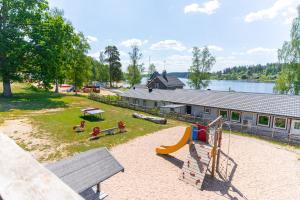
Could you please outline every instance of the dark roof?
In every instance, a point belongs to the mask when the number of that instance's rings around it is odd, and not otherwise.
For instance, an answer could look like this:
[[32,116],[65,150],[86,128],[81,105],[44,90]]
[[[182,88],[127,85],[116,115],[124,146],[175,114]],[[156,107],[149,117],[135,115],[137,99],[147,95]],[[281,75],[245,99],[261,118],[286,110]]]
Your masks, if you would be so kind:
[[75,191],[80,193],[105,180],[119,172],[124,170],[120,163],[114,158],[106,148],[99,148],[84,152],[48,165],[46,167],[51,171]]
[[300,96],[286,95],[270,94],[258,93],[236,92],[215,91],[201,90],[191,90],[185,89],[167,90],[153,89],[151,93],[147,90],[143,89],[139,89],[133,90],[131,89],[122,94],[121,96],[143,99],[147,99],[157,101],[163,101],[175,103],[195,105],[235,110],[269,114],[283,116],[295,117],[300,118]]
[[148,84],[152,83],[150,82],[157,80],[155,79],[159,79],[165,86],[169,88],[176,87],[182,87],[186,85],[178,78],[174,76],[166,76],[166,80],[162,75],[157,75],[156,77],[151,80],[150,80]]

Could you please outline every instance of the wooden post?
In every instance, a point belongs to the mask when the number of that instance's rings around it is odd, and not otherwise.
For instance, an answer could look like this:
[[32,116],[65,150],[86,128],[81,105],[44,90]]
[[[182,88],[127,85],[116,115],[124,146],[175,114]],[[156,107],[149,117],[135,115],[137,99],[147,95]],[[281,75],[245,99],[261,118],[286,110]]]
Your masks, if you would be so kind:
[[218,140],[219,130],[217,130],[219,129],[215,130],[214,143],[212,151],[212,160],[213,158],[212,163],[212,177],[216,176],[215,175],[216,160],[216,156],[217,144]]
[[97,186],[97,193],[100,193],[100,183],[98,183]]
[[219,172],[219,167],[220,157],[221,151],[222,137],[222,130],[221,127],[218,135],[218,148],[217,152],[218,150],[217,154],[217,158],[216,171]]

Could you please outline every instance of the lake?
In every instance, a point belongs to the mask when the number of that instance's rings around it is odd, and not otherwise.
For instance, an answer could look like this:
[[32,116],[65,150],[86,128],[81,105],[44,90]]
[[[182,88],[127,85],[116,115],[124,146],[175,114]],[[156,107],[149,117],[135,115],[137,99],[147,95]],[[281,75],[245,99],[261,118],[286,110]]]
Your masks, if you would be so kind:
[[[207,89],[222,91],[229,91],[229,87],[232,90],[240,92],[247,92],[266,93],[274,93],[273,91],[274,83],[266,82],[247,81],[237,80],[211,80],[209,86],[208,85]],[[185,89],[190,89],[190,88],[188,84],[188,79],[184,78],[178,78],[184,83],[186,84]],[[142,84],[146,83],[147,78],[143,78],[142,80]]]

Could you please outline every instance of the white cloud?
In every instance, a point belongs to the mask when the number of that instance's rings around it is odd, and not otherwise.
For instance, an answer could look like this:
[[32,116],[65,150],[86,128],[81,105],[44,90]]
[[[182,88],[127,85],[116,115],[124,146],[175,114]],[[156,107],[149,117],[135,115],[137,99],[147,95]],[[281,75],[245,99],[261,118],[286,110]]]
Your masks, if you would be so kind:
[[164,58],[166,59],[160,60],[153,60],[150,62],[156,65],[158,71],[161,71],[165,69],[169,72],[184,72],[188,71],[188,69],[192,62],[192,56],[186,55],[181,55],[173,54],[175,55],[171,55]]
[[97,42],[98,40],[98,38],[93,36],[90,36],[90,35],[86,37],[89,44],[90,43]]
[[[287,23],[287,17],[285,16],[289,16],[289,18],[293,18],[296,16],[295,7],[296,7],[299,2],[298,0],[277,0],[270,8],[263,9],[255,12],[252,12],[246,15],[245,20],[245,22],[249,22],[248,23],[261,20],[269,19],[273,19],[278,16],[280,16],[285,19],[286,23]],[[289,19],[288,19],[289,22],[291,20]]]
[[129,47],[135,45],[140,46],[145,44],[148,43],[148,40],[142,40],[134,38],[130,39],[129,39],[121,42],[120,45],[127,47]]
[[88,53],[87,55],[97,60],[99,60],[100,52],[101,51],[99,51],[92,53]]
[[267,54],[265,53],[270,54],[275,54],[277,53],[277,49],[273,48],[267,48],[259,47],[255,47],[257,48],[252,48],[247,50],[246,53],[249,54]]
[[224,49],[222,47],[214,45],[209,45],[207,46],[209,50],[214,51],[223,51]]
[[221,57],[216,57],[216,63],[214,67],[213,66],[212,71],[217,71],[222,70],[228,67],[230,67],[242,65],[248,65],[255,64],[255,61],[251,59],[252,60],[246,59],[242,59],[235,56],[219,56]]
[[187,49],[181,42],[174,40],[162,40],[164,41],[160,41],[151,45],[150,49],[153,50],[170,50],[183,51]]
[[186,5],[184,8],[184,13],[188,13],[199,12],[204,13],[210,15],[214,13],[220,7],[220,3],[219,0],[211,0],[202,4],[192,3],[194,4]]

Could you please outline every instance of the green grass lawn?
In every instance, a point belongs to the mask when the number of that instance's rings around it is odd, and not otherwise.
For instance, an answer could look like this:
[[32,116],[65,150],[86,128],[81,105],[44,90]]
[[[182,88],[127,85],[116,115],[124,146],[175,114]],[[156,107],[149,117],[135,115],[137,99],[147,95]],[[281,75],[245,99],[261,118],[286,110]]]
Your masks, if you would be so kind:
[[[0,97],[0,123],[9,118],[20,118],[25,117],[30,119],[38,131],[34,137],[46,137],[51,140],[51,144],[56,146],[65,145],[63,150],[65,154],[70,155],[76,152],[81,152],[90,149],[104,146],[109,148],[115,145],[126,142],[134,138],[166,128],[178,125],[183,123],[177,121],[169,120],[167,125],[161,125],[140,119],[136,119],[131,116],[135,111],[104,104],[90,100],[86,97],[66,95],[57,95],[53,93],[40,91],[25,84],[15,84],[13,88],[14,96],[11,98],[6,98]],[[84,132],[77,133],[72,130],[72,126],[79,124],[82,119],[82,114],[80,109],[87,107],[97,107],[102,109],[106,112],[103,115],[104,121],[86,121],[86,127]],[[100,139],[92,141],[87,140],[93,127],[98,126],[102,129],[112,128],[117,126],[117,122],[121,120],[125,122],[127,131],[126,133],[100,137]],[[57,152],[42,160],[59,159],[63,153]],[[35,112],[47,109],[52,109],[55,108],[63,108],[55,112]],[[22,141],[21,146],[28,150],[26,143]],[[43,150],[48,147],[46,145],[39,147]]]

